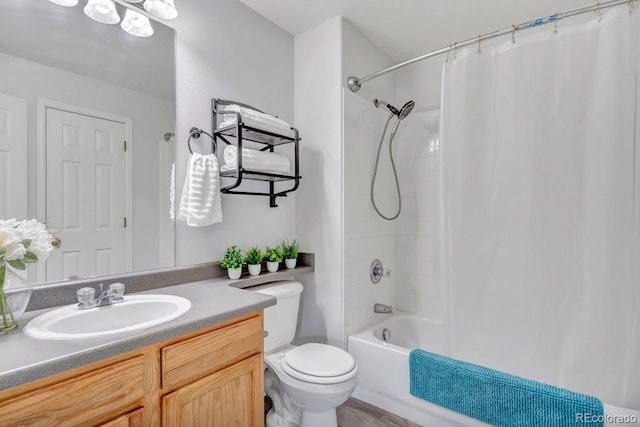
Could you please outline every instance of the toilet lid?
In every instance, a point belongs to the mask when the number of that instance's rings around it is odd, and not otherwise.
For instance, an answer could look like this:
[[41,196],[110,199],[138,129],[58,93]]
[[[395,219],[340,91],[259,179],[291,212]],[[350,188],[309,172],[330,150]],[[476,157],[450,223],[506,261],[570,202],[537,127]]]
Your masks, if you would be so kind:
[[352,356],[348,353],[339,348],[328,345],[315,343],[303,345],[287,352],[284,356],[284,362],[291,368],[303,374],[316,377],[335,377],[344,375],[354,370],[356,365]]

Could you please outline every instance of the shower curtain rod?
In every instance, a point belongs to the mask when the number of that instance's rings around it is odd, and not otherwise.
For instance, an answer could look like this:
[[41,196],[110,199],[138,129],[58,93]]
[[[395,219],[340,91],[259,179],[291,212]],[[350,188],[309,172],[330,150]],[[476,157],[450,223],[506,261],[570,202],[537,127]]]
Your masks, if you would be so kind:
[[625,4],[629,6],[631,11],[638,0],[611,0],[580,8],[548,16],[530,21],[517,25],[492,32],[445,47],[395,65],[360,78],[355,76],[350,76],[347,81],[348,86],[352,92],[357,92],[361,88],[363,83],[417,62],[449,52],[453,49],[461,48],[505,35],[510,34],[514,37],[516,31],[533,28],[542,25],[556,22],[563,19],[591,12],[598,14],[604,9]]

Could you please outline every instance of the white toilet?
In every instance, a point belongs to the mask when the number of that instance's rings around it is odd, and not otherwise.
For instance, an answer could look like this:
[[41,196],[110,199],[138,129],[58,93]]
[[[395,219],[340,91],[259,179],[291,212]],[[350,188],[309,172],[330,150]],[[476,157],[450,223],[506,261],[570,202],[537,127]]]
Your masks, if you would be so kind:
[[347,400],[356,386],[357,365],[350,354],[334,346],[314,343],[297,346],[292,345],[296,330],[300,298],[303,288],[299,282],[287,281],[278,281],[250,288],[258,292],[276,297],[277,304],[264,310],[265,393],[273,400],[273,407],[267,415],[266,427],[337,427],[336,408]]

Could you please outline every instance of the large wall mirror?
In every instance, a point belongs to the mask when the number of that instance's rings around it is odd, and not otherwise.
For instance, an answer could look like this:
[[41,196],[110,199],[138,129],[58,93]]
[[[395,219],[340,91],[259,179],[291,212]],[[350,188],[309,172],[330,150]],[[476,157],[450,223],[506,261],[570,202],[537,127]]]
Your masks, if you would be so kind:
[[[119,25],[104,25],[89,19],[83,12],[84,1],[73,7],[63,7],[45,0],[4,0],[0,17],[0,218],[36,218],[46,222],[61,242],[44,265],[30,266],[29,279],[38,283],[174,266],[174,224],[172,219],[171,182],[175,145],[175,33],[168,27],[153,21],[154,35],[146,38],[135,37],[123,31]],[[118,5],[121,17],[125,11]]]

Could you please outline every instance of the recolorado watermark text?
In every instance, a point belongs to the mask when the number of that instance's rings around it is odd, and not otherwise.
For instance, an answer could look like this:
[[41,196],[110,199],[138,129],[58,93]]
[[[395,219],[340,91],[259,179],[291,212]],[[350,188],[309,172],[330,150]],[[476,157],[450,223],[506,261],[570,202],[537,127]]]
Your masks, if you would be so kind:
[[638,416],[630,414],[622,415],[623,414],[611,415],[609,414],[599,415],[588,413],[577,413],[575,422],[580,422],[588,424],[591,423],[597,423],[620,424],[630,424],[638,422]]

